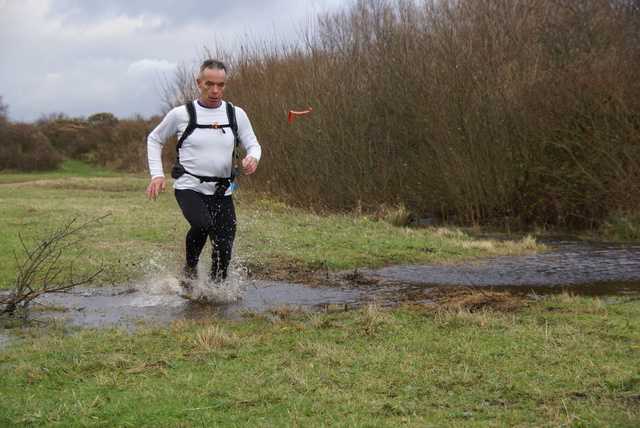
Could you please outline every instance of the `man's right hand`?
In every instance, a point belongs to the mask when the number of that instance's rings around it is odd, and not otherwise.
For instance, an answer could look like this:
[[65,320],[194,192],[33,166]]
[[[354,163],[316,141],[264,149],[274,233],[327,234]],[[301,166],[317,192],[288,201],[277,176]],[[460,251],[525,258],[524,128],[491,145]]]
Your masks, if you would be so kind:
[[153,178],[146,191],[147,199],[149,200],[153,199],[154,201],[158,198],[159,194],[166,190],[166,179],[163,177],[157,177]]

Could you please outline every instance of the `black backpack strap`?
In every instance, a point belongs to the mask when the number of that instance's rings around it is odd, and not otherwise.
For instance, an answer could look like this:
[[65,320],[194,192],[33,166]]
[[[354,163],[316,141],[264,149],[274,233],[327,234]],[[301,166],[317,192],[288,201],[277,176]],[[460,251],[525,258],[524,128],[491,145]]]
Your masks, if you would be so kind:
[[238,169],[238,165],[237,161],[238,157],[237,150],[239,142],[238,133],[238,128],[236,119],[235,108],[233,104],[227,101],[227,114],[229,125],[231,129],[234,136],[234,146],[232,158],[232,164],[230,181],[233,182],[237,173]]
[[227,114],[229,125],[231,128],[234,135],[234,139],[236,140],[234,142],[237,146],[238,142],[238,128],[236,120],[235,109],[234,105],[232,103],[228,102],[227,103]]
[[178,153],[184,141],[194,130],[197,127],[195,107],[193,101],[186,104],[185,106],[187,110],[189,116],[189,120],[188,124],[180,138],[176,147],[176,150]]
[[181,136],[176,147],[176,151],[178,152],[186,138],[193,133],[196,128],[207,129],[221,129],[223,133],[225,127],[231,127],[234,137],[234,161],[237,157],[235,150],[238,144],[237,131],[238,131],[235,113],[235,108],[232,103],[227,102],[227,115],[229,123],[225,125],[214,124],[208,125],[198,124],[194,103],[193,101],[185,104],[189,117],[189,121],[187,126]]

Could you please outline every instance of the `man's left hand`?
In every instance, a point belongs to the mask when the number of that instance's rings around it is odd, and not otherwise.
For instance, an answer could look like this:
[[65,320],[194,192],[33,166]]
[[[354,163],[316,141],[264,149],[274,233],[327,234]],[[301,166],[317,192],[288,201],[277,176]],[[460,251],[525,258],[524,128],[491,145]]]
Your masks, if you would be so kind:
[[244,173],[248,175],[251,174],[256,171],[258,164],[255,158],[251,156],[248,156],[242,160],[242,164]]

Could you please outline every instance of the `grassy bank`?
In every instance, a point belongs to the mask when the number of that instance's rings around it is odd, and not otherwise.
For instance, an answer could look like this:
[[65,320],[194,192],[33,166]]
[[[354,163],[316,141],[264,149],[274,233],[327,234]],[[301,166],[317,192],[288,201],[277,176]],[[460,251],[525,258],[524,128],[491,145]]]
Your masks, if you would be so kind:
[[[14,175],[0,175],[0,213],[4,225],[0,232],[0,288],[10,287],[17,274],[16,256],[23,257],[20,236],[27,244],[42,237],[44,231],[54,229],[67,219],[76,218],[80,221],[107,216],[97,224],[93,224],[82,233],[82,243],[87,251],[77,262],[78,271],[90,271],[104,265],[105,270],[98,279],[102,284],[125,283],[134,280],[141,275],[161,269],[178,269],[183,257],[183,241],[187,226],[170,189],[155,202],[147,201],[144,192],[149,180],[147,176],[127,175],[88,170],[81,164],[67,164],[66,169],[57,173]],[[474,239],[456,229],[428,228],[419,229],[400,227],[362,215],[335,215],[321,216],[291,208],[263,194],[244,193],[241,189],[236,194],[239,227],[235,250],[235,262],[248,267],[258,276],[296,276],[319,269],[350,270],[365,266],[372,267],[399,263],[444,262],[494,255],[528,253],[545,250],[532,239],[503,242]],[[205,253],[201,259],[205,262],[210,258]]]
[[281,311],[273,318],[248,313],[244,322],[219,320],[179,321],[166,328],[143,328],[134,334],[123,330],[109,329],[70,332],[64,327],[21,331],[22,342],[0,350],[0,426],[265,426],[334,426],[339,427],[388,426],[637,426],[640,422],[640,301],[625,297],[603,300],[564,295],[543,299],[511,312],[496,312],[487,307],[473,312],[442,300],[436,307],[408,304],[390,311],[372,305],[358,311],[345,312],[335,307],[320,313]]

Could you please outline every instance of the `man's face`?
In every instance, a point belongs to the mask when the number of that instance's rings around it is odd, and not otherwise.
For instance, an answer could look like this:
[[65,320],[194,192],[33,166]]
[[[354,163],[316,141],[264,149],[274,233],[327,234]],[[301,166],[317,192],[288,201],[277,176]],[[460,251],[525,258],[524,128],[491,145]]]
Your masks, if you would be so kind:
[[221,69],[215,69],[207,68],[202,72],[202,77],[197,79],[196,82],[200,90],[201,95],[200,98],[200,102],[205,106],[211,108],[216,108],[220,106],[223,94],[226,87],[226,72]]

